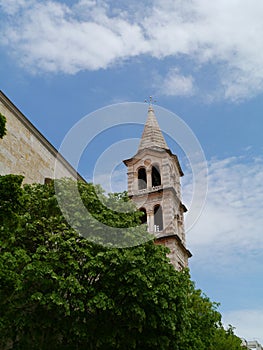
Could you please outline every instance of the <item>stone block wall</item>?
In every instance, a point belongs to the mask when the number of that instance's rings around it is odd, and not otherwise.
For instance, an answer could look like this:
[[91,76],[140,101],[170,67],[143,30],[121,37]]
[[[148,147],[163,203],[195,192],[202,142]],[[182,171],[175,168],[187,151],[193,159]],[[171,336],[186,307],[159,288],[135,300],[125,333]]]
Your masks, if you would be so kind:
[[191,257],[191,253],[184,247],[176,237],[176,235],[174,235],[174,236],[161,238],[156,240],[154,244],[158,244],[166,246],[169,250],[169,252],[167,255],[171,263],[175,268],[175,269],[179,271],[186,267],[188,267],[188,258]]
[[58,156],[57,170],[58,178],[64,177],[81,178],[69,164],[45,138],[14,105],[1,91],[0,94],[0,113],[6,117],[7,121],[6,125],[7,133],[2,140],[0,138],[0,175],[13,174],[20,174],[24,176],[24,183],[44,183],[46,178],[54,178],[54,173],[55,161]]

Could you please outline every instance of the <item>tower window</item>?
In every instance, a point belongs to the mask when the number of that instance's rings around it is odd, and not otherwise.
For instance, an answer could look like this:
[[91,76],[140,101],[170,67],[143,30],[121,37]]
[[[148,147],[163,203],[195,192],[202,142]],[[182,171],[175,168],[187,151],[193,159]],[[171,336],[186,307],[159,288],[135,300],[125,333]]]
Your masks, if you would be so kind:
[[147,215],[146,210],[147,209],[143,208],[138,209],[143,213],[141,217],[140,216],[141,224],[147,224]]
[[158,165],[153,165],[152,168],[152,187],[156,186],[160,186],[161,184],[161,178],[160,174],[159,167]]
[[147,177],[145,168],[141,167],[143,168],[139,168],[138,173],[138,188],[139,190],[147,188]]
[[162,207],[160,205],[156,205],[154,208],[154,231],[157,232],[162,231],[163,229],[163,218]]
[[51,184],[52,182],[52,178],[44,178],[44,184]]

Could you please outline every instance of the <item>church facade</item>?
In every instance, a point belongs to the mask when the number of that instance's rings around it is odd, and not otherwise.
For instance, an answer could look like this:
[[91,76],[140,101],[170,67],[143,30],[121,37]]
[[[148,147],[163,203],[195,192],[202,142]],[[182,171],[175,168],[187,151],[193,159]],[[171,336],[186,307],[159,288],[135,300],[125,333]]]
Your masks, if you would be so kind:
[[182,204],[180,178],[183,174],[177,156],[173,154],[168,147],[158,124],[152,105],[150,105],[148,111],[148,115],[137,153],[132,158],[124,160],[128,170],[128,194],[138,207],[143,213],[142,222],[146,224],[149,232],[154,234],[156,244],[162,244],[168,247],[170,251],[169,258],[176,269],[180,270],[188,266],[188,258],[192,256],[190,252],[186,247],[185,240],[184,213],[188,209]]

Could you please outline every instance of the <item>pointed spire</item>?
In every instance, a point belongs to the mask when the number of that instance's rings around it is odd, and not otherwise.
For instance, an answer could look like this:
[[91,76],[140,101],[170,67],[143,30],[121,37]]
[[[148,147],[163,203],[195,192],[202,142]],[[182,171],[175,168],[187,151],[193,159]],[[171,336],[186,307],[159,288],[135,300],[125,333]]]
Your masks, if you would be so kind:
[[141,139],[139,146],[138,151],[140,151],[146,148],[160,148],[168,150],[169,149],[167,145],[165,140],[158,123],[152,106],[150,103],[148,110],[148,115],[147,119]]

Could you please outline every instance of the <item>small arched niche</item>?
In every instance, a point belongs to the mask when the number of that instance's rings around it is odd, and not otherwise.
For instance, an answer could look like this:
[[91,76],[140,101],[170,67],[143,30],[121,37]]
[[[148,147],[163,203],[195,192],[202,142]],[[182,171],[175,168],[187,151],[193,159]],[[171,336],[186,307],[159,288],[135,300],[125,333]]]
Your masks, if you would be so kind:
[[140,217],[141,223],[142,224],[147,224],[147,214],[146,209],[142,207],[143,208],[138,209],[142,212],[142,216]]
[[159,166],[156,164],[155,163],[152,167],[151,177],[152,179],[152,187],[159,186],[161,185],[161,178]]
[[146,189],[147,187],[147,178],[146,169],[143,167],[142,167],[138,169],[138,188],[139,190]]

